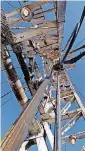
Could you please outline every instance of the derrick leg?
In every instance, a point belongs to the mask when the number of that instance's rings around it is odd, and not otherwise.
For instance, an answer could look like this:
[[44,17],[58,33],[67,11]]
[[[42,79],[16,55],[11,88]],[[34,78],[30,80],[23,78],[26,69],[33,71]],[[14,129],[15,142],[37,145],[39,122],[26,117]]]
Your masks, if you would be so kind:
[[38,150],[39,151],[48,151],[45,141],[43,136],[41,137],[36,139]]
[[54,137],[47,122],[43,122],[44,128],[48,137],[50,143],[53,150],[54,142]]

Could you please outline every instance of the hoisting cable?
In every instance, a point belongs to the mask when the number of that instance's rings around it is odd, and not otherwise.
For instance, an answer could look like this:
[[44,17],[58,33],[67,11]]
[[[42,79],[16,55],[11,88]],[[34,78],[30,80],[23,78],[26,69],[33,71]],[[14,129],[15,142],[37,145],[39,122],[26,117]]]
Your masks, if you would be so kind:
[[80,29],[84,19],[85,15],[85,5],[81,16],[80,20],[79,24],[80,22],[77,32],[77,36]]
[[64,51],[68,45],[71,40],[72,37],[74,33],[76,26],[75,27],[72,32],[70,37],[67,42],[64,49],[61,51]]
[[85,57],[85,51],[81,53],[77,56],[69,60],[64,61],[64,64],[71,64],[75,63],[80,60],[84,55]]
[[85,5],[80,19],[80,20],[79,24],[78,22],[75,28],[74,32],[72,36],[72,38],[69,45],[67,50],[62,60],[61,59],[61,63],[65,63],[64,62],[66,58],[74,43],[76,39],[82,24],[85,16]]
[[62,63],[64,63],[64,61],[66,58],[68,54],[71,49],[76,38],[76,34],[78,26],[78,23],[75,28],[74,33],[72,37],[71,41],[65,54],[61,62]]
[[78,43],[74,48],[75,50],[77,47],[78,46],[84,41],[85,41],[85,37],[79,42]]
[[77,51],[81,49],[84,49],[85,47],[85,45],[82,46],[71,51],[70,54],[72,54],[72,53]]

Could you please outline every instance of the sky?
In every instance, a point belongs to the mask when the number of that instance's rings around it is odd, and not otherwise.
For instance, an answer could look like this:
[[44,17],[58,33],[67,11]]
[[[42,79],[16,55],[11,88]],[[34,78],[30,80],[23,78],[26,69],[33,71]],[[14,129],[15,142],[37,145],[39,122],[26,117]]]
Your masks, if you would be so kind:
[[[11,98],[12,98],[10,101],[1,107],[2,119],[1,118],[2,124],[1,122],[2,137],[3,139],[3,137],[10,127],[14,122],[21,112],[22,110],[13,93],[13,92],[11,93],[5,97],[2,98],[2,104],[4,103]],[[75,24],[79,21],[83,8],[85,4],[85,2],[83,1],[67,1],[66,16],[66,20],[64,28],[64,37],[62,45],[63,49],[72,31],[75,26]],[[73,83],[74,84],[75,84],[77,89],[76,90],[80,91],[85,97],[85,57],[83,57],[83,59],[77,63],[75,68],[70,71],[68,71],[68,73]],[[85,138],[84,140],[78,141],[77,141],[76,145],[66,144],[67,145],[62,148],[62,151],[64,151],[66,146],[66,151],[71,151],[75,150],[76,151],[80,151],[85,141]],[[82,119],[78,122],[76,129],[76,125],[72,128],[71,133],[76,132],[79,130],[81,131],[82,129],[85,130],[85,121],[84,123]],[[74,48],[85,36],[85,20],[84,22],[81,29],[77,39],[75,43]],[[10,86],[8,82],[6,82],[1,85],[1,96],[5,94],[11,90]],[[16,67],[20,66],[19,65],[15,56],[11,51],[11,57],[13,62],[15,66]],[[26,86],[24,79],[22,75],[22,71],[18,68],[16,68],[17,74],[20,76],[22,76],[22,79],[21,80],[23,84],[24,82],[23,86]],[[2,71],[1,74],[1,82],[6,81],[7,81],[7,79],[6,75],[4,71]],[[10,8],[5,5],[3,1],[2,4],[2,5],[6,11],[12,10],[11,6]],[[30,151],[37,151],[37,148],[34,146],[33,145],[30,149]],[[30,96],[29,92],[27,90],[26,92],[27,96]],[[15,6],[18,7],[18,3],[10,2],[13,3],[14,3]],[[85,101],[81,98],[83,103],[84,103],[85,106]],[[85,44],[85,40],[81,45],[78,46],[80,46],[83,44]],[[52,18],[52,14],[50,17]]]

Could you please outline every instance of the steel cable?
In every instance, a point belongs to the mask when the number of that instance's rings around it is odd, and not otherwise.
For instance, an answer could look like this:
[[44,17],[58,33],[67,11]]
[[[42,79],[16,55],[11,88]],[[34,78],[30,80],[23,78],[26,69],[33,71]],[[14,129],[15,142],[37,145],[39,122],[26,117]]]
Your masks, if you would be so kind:
[[75,50],[77,47],[78,46],[85,40],[85,36],[74,48]]
[[5,0],[3,1],[7,3],[13,8],[17,8],[15,7],[7,1]]
[[11,100],[13,99],[13,97],[9,99],[2,104],[1,107],[3,106]]

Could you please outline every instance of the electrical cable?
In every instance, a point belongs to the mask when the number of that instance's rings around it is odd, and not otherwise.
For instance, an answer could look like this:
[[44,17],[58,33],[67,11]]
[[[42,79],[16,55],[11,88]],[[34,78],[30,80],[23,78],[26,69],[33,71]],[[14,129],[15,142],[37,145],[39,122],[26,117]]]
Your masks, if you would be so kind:
[[[14,91],[12,90],[8,92],[2,96],[0,97],[2,98],[6,96],[12,92]],[[25,83],[24,81],[22,85]],[[19,89],[20,90],[22,87]],[[23,89],[24,89],[24,88],[23,87]]]
[[[24,78],[22,77],[23,75],[24,74],[20,75],[19,79],[20,79]],[[0,83],[1,84],[5,83],[6,82],[10,82],[8,81],[4,81]],[[12,82],[11,81],[11,83],[12,83]]]
[[11,100],[13,99],[13,97],[9,99],[2,104],[1,107],[3,106]]
[[15,7],[7,1],[5,0],[3,1],[7,3],[12,7],[15,8],[17,7]]
[[77,47],[78,46],[85,40],[85,36],[74,48],[75,50]]
[[9,81],[4,81],[0,83],[3,84]]
[[10,93],[14,91],[12,90],[8,92],[2,96],[0,97],[2,98],[9,94]]
[[[13,97],[9,99],[2,104],[1,107],[3,106],[11,100],[13,99]],[[24,81],[23,84],[25,83]],[[12,91],[13,91],[13,90],[12,89]]]
[[70,54],[72,54],[72,53],[85,48],[85,45],[82,46],[71,51]]
[[[1,71],[6,71],[6,69],[1,69]],[[15,69],[20,68],[22,67],[14,67]]]

